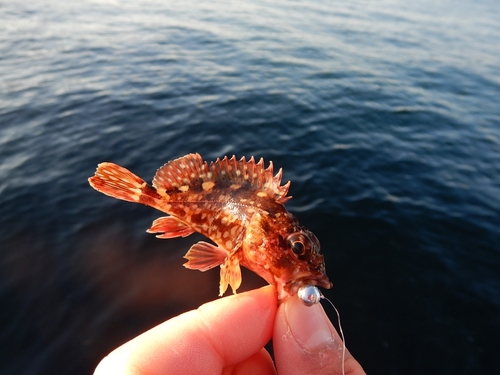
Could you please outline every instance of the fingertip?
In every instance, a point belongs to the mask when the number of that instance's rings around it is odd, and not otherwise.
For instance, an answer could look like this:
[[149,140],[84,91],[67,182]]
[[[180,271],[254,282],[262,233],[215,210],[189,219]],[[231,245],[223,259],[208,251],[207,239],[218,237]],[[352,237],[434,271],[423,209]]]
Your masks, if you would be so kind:
[[280,305],[277,314],[274,329],[273,341],[276,366],[279,374],[341,374],[343,344],[341,340],[320,304],[307,307],[296,297],[291,297]]
[[292,332],[294,338],[301,347],[306,351],[320,350],[324,348],[331,348],[336,340],[335,335],[335,331],[329,319],[320,304],[315,304],[311,306],[306,306],[297,298],[290,298],[284,306],[286,321]]
[[133,374],[128,366],[128,361],[120,359],[118,354],[117,356],[116,351],[115,351],[103,358],[94,371],[94,375],[107,375],[112,374],[129,375]]
[[277,307],[277,301],[275,289],[269,285],[261,288],[223,298],[203,305],[197,310],[198,320],[204,323],[199,326],[203,328],[203,336],[210,338],[216,352],[228,362],[238,363],[247,355],[254,352],[265,345],[272,336]]

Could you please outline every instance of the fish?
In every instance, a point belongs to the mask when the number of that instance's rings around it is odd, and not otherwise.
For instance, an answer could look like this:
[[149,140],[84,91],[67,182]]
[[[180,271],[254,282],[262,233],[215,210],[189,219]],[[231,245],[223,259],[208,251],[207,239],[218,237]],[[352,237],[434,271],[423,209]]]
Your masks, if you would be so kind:
[[219,296],[223,296],[229,285],[235,294],[242,282],[241,266],[251,270],[275,287],[280,301],[296,294],[300,287],[306,285],[318,286],[328,289],[333,286],[326,275],[324,257],[321,253],[319,240],[312,232],[300,225],[298,221],[283,205],[292,197],[287,195],[291,182],[281,185],[282,168],[274,176],[272,161],[266,169],[263,158],[256,162],[253,156],[247,161],[245,157],[237,160],[235,156],[220,158],[209,164],[197,153],[192,153],[168,162],[157,170],[151,185],[125,168],[110,162],[99,163],[95,175],[87,180],[94,189],[106,195],[122,200],[143,204],[168,214],[155,220],[147,231],[162,239],[186,237],[197,231],[213,242],[199,241],[190,248],[184,257],[188,261],[183,265],[189,269],[204,271],[220,266]]

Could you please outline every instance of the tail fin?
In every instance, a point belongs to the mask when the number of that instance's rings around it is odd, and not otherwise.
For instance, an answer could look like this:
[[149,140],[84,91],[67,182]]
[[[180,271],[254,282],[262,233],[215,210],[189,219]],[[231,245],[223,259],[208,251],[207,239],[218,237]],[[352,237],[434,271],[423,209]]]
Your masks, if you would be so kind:
[[155,203],[160,197],[154,188],[150,186],[143,180],[128,170],[120,166],[113,163],[104,162],[99,164],[94,176],[89,179],[89,183],[93,188],[102,193],[115,198],[127,201],[141,203],[155,207]]

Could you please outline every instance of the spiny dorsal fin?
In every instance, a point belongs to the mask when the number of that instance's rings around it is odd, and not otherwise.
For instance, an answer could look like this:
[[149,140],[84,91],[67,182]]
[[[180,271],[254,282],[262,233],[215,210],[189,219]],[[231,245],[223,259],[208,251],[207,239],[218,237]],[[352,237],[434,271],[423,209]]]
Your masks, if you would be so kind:
[[155,188],[168,190],[177,189],[183,186],[190,186],[202,182],[208,181],[209,177],[209,169],[207,163],[203,161],[201,155],[197,154],[189,154],[177,159],[170,161],[157,170],[152,183]]
[[244,156],[239,160],[234,156],[229,159],[227,156],[222,159],[218,159],[208,165],[199,154],[189,154],[185,156],[169,162],[160,168],[157,172],[153,180],[153,186],[158,189],[163,189],[167,190],[177,189],[182,191],[183,187],[198,185],[211,182],[215,185],[218,183],[228,183],[232,185],[245,185],[254,190],[265,192],[269,197],[273,198],[280,203],[284,203],[291,198],[286,196],[291,182],[281,186],[282,170],[280,169],[277,174],[273,177],[273,164],[271,161],[268,168],[264,168],[264,162],[262,157],[257,164],[253,156],[247,162]]

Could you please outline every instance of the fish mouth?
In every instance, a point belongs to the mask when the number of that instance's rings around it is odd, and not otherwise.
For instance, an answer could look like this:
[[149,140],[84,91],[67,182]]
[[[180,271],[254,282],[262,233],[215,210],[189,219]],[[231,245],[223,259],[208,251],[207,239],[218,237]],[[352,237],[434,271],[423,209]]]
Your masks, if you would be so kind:
[[312,275],[309,273],[302,275],[304,276],[299,275],[288,281],[286,283],[278,284],[282,288],[278,288],[278,296],[280,301],[287,297],[297,294],[299,288],[305,285],[309,285],[321,287],[328,289],[332,288],[333,285],[325,274],[319,273]]

